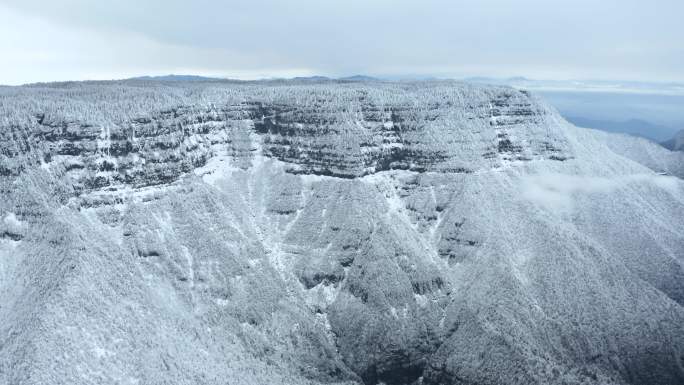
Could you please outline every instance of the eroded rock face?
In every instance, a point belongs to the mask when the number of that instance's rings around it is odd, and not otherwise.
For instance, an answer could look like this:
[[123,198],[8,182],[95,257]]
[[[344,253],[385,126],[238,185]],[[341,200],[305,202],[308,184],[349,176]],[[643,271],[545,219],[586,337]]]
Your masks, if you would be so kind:
[[[241,98],[238,103],[235,96],[222,103],[179,105],[120,122],[90,123],[39,112],[28,118],[27,126],[6,125],[3,169],[6,175],[17,175],[26,164],[37,163],[63,167],[78,193],[119,186],[141,187],[169,183],[206,163],[211,157],[229,155],[244,168],[248,164],[255,146],[259,146],[259,153],[289,164],[288,172],[351,178],[392,170],[426,171],[464,173],[499,166],[507,162],[540,159],[564,160],[571,156],[563,137],[548,132],[545,123],[552,113],[527,93],[508,89],[472,89],[464,86],[451,88],[436,84],[423,88],[382,85],[369,89],[358,86],[339,86],[340,93],[330,93],[325,86],[299,86],[303,101],[289,96],[287,87],[273,87],[270,94],[262,95],[247,87],[239,88]],[[432,98],[431,92],[443,92]],[[18,143],[13,138],[24,136]]]
[[200,83],[174,86],[134,83],[56,85],[48,88],[19,88],[1,93],[0,168],[0,381],[14,384],[145,383],[264,383],[466,384],[681,383],[684,339],[684,183],[676,177],[684,161],[665,150],[641,140],[574,128],[530,93],[499,87],[476,87],[447,82],[411,83]]

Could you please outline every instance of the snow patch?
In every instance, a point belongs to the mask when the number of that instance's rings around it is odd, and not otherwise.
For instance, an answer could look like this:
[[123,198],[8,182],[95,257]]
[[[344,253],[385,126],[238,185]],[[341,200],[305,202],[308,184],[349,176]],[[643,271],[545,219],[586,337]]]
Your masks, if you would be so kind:
[[17,218],[15,213],[11,212],[8,212],[3,219],[3,221],[4,225],[11,229],[15,230],[19,230],[23,228],[23,223]]
[[424,307],[428,304],[428,300],[427,296],[420,294],[418,294],[414,293],[414,298],[419,307]]
[[195,175],[200,176],[204,182],[213,185],[215,185],[218,180],[232,176],[232,172],[241,171],[240,167],[233,166],[231,162],[231,157],[227,155],[219,155],[209,159],[205,165],[194,170]]

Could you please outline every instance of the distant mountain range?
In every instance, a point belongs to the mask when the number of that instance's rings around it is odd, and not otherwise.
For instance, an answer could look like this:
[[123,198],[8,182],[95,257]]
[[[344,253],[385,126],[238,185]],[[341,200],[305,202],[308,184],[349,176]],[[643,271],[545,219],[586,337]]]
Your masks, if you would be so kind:
[[[221,81],[234,80],[227,78],[210,77],[194,75],[182,75],[168,74],[170,75],[152,76],[145,76],[133,77],[125,80],[144,81],[171,81],[176,82],[199,81],[201,82],[206,81]],[[272,79],[275,80],[309,81],[315,82],[322,81],[380,81],[381,79],[369,76],[357,74],[357,75],[335,78],[317,75],[304,77],[296,77],[288,79]]]
[[194,75],[182,75],[168,74],[170,75],[152,76],[142,76],[130,78],[125,80],[132,80],[155,81],[211,81],[215,81],[228,80],[224,78],[209,77]]
[[673,129],[665,126],[659,125],[640,119],[630,119],[623,121],[615,121],[594,119],[574,116],[565,116],[566,119],[577,126],[582,127],[599,129],[603,131],[618,133],[625,133],[631,135],[648,139],[659,142],[666,138],[671,137]]
[[351,76],[338,78],[338,80],[349,81],[374,81],[383,80],[381,79],[364,75],[355,75]]
[[680,130],[673,138],[662,143],[664,147],[674,151],[684,151],[684,130]]

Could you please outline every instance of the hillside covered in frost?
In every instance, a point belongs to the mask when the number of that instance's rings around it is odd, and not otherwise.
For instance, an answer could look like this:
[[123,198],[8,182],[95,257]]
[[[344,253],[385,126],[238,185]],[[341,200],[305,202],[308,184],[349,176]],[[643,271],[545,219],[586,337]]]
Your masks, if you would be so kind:
[[533,94],[508,88],[444,82],[168,82],[139,80],[119,82],[41,84],[0,89],[0,384],[682,384],[684,378],[684,155],[641,139],[575,128]]

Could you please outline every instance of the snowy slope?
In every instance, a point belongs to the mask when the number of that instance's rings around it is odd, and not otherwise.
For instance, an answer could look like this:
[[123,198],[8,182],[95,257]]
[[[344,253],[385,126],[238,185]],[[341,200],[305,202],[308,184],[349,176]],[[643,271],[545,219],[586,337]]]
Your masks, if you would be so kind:
[[504,87],[471,86],[452,82],[307,84],[162,84],[125,82],[2,89],[0,97],[0,384],[192,384],[453,383],[476,384],[679,384],[684,378],[684,159],[645,140],[573,127],[534,95]]

